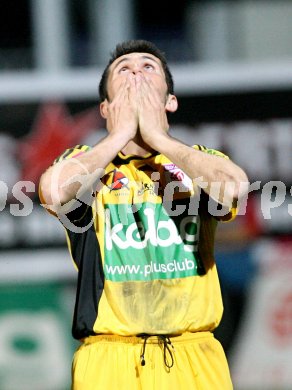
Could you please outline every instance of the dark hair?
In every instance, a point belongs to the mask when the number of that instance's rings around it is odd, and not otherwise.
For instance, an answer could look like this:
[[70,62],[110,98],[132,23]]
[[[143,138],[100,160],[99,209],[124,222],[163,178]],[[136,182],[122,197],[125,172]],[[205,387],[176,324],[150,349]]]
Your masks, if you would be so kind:
[[117,44],[115,50],[111,54],[111,56],[107,65],[103,72],[99,85],[99,96],[101,102],[108,98],[107,87],[107,83],[109,72],[110,65],[118,58],[124,55],[137,52],[144,53],[148,53],[153,55],[161,61],[162,66],[165,76],[167,87],[167,91],[170,95],[174,93],[174,87],[173,78],[171,73],[167,64],[166,58],[164,53],[159,49],[151,42],[144,40],[130,40]]

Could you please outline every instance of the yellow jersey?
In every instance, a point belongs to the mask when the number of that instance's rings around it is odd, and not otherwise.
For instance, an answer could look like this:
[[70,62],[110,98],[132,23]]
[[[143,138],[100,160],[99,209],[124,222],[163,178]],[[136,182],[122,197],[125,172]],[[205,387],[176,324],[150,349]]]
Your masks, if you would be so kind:
[[[217,223],[220,219],[229,220],[235,215],[234,209],[224,218],[213,216],[210,210],[211,201],[206,193],[178,167],[160,153],[150,153],[142,157],[119,154],[106,168],[103,176],[88,200],[84,202],[79,202],[78,207],[64,218],[59,217],[65,228],[69,250],[78,271],[78,279],[73,327],[73,336],[78,339],[97,334],[137,335],[142,333],[176,335],[186,332],[211,331],[215,329],[221,320],[223,309],[219,282],[214,257],[214,236]],[[83,145],[79,145],[66,151],[56,162],[76,156],[91,149]],[[221,152],[195,144],[195,149],[224,158],[229,158]]]

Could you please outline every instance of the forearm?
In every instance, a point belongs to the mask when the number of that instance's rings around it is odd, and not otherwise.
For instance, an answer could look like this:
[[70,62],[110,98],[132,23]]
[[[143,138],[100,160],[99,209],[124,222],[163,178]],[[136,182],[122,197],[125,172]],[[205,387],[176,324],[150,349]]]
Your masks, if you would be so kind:
[[40,190],[44,201],[52,211],[56,212],[56,208],[65,204],[83,193],[92,191],[94,186],[102,176],[104,172],[104,168],[110,163],[117,154],[128,142],[128,138],[120,134],[110,134],[89,151],[69,160],[64,160],[50,167],[42,176],[40,182]]
[[248,178],[242,169],[230,160],[219,156],[209,154],[192,148],[171,137],[167,134],[158,136],[151,142],[151,146],[169,159],[181,169],[211,196],[216,201],[229,207],[242,196],[247,189]]

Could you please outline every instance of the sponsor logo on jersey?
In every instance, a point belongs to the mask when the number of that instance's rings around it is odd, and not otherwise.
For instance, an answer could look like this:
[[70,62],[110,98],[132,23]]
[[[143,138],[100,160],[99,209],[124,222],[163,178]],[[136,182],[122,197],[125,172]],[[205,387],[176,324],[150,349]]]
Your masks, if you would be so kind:
[[[202,265],[199,259],[198,250],[200,220],[198,215],[186,215],[175,218],[170,218],[161,204],[141,203],[135,215],[129,212],[127,225],[120,222],[119,214],[127,212],[126,205],[109,205],[105,212],[105,275],[107,279],[114,281],[139,280],[171,279],[197,275],[204,273]],[[126,209],[123,211],[118,209],[122,207]]]
[[184,173],[181,169],[174,164],[172,163],[166,163],[168,164],[163,164],[164,169],[170,173],[170,176],[171,180],[176,181],[180,181],[186,189],[191,190],[192,188],[192,182],[191,178]]
[[121,190],[121,189],[125,187],[125,188],[129,189],[128,185],[129,183],[129,179],[121,172],[115,169],[114,170],[108,173],[104,179],[105,183],[110,190],[111,191]]

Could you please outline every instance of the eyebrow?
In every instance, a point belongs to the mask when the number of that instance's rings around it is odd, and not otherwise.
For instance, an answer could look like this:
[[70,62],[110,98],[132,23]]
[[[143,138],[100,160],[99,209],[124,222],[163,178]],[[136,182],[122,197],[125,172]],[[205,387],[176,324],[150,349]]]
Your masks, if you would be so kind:
[[[121,63],[129,60],[131,58],[127,57],[123,57],[125,58],[119,59],[121,60],[117,62],[113,68],[114,71]],[[146,55],[144,56],[142,56],[139,58],[151,60],[156,63],[158,64],[156,65],[160,65],[158,61],[154,56],[154,58]]]

